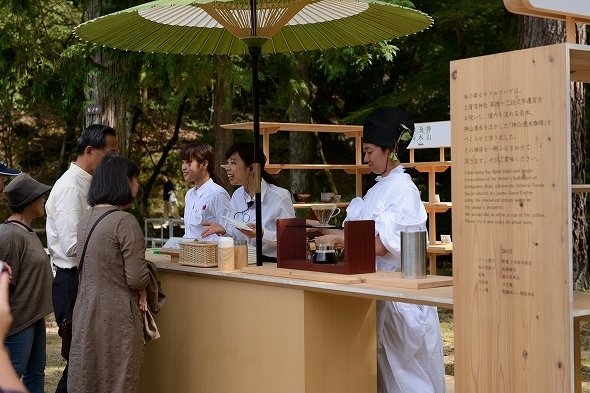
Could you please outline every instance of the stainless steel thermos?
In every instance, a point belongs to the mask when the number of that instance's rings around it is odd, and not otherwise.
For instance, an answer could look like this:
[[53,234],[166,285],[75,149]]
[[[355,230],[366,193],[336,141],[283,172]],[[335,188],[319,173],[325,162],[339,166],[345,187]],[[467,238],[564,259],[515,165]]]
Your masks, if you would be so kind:
[[427,274],[427,232],[420,230],[410,230],[401,231],[401,274],[402,278],[426,278]]

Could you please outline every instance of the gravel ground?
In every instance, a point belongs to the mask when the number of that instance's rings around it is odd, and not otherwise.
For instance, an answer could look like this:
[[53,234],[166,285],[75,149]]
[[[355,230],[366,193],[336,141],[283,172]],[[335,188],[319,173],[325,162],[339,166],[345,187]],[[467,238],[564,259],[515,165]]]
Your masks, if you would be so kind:
[[46,319],[47,345],[47,361],[45,373],[45,392],[50,393],[54,393],[66,363],[64,359],[61,356],[61,340],[57,333],[57,325],[53,316],[51,313],[51,316]]

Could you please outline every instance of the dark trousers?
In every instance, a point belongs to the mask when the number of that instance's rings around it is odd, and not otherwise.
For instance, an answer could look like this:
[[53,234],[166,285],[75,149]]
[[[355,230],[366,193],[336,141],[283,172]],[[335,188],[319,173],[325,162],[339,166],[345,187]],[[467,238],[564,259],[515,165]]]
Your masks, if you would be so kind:
[[[70,300],[75,294],[74,292],[76,289],[75,283],[77,279],[77,268],[68,269],[64,269],[56,267],[56,274],[53,283],[52,299],[53,303],[55,318],[58,324],[69,314],[68,310],[70,307]],[[67,380],[68,366],[67,363],[63,373],[57,386],[56,393],[67,393]]]

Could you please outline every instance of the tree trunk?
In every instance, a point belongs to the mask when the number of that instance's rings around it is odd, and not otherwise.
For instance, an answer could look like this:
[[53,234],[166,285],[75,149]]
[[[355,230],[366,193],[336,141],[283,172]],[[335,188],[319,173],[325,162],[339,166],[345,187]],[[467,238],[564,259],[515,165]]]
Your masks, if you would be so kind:
[[[588,267],[588,226],[586,220],[586,193],[573,193],[572,197],[573,255],[573,275],[574,289],[588,289],[590,285],[590,273]],[[573,184],[585,183],[586,144],[585,121],[585,110],[584,87],[582,83],[576,82],[571,85],[571,167]],[[519,31],[519,48],[528,48],[565,42],[565,23],[555,20],[524,16]],[[586,36],[585,25],[576,24],[576,43],[586,44]]]
[[[223,129],[220,125],[231,123],[232,119],[232,107],[231,102],[232,98],[231,91],[231,84],[228,79],[218,75],[214,83],[213,90],[213,100],[212,121],[214,132],[215,148],[215,172],[219,175],[222,180],[223,184],[229,184],[226,171],[221,168],[221,165],[226,163],[225,153],[233,143],[233,133],[229,130]],[[219,56],[215,59],[219,64],[219,69],[223,69],[224,65],[228,60],[227,56]]]
[[[313,134],[306,132],[291,132],[289,135],[289,141],[290,145],[289,152],[289,163],[311,163],[313,159],[313,153],[316,142]],[[295,95],[288,109],[289,118],[289,122],[302,123],[311,123],[311,118],[310,105],[312,98],[312,90],[310,87],[308,96]],[[310,171],[302,170],[292,170],[290,173],[290,191],[293,193],[310,193],[312,188]],[[310,75],[310,63],[306,61],[309,57],[303,58],[308,55],[304,53],[302,54],[297,54],[299,67],[297,71],[303,81],[309,86],[311,86]]]
[[[128,118],[131,119],[132,115],[129,111],[129,93],[130,89],[119,89],[115,91],[115,84],[111,83],[107,84],[103,83],[94,75],[89,75],[88,80],[89,101],[94,103],[99,109],[99,113],[93,114],[86,114],[85,126],[92,124],[99,123],[113,127],[116,131],[117,135],[118,149],[118,154],[129,158],[129,152],[131,141],[131,137],[128,131]],[[109,75],[109,79],[115,76],[122,74],[129,66],[127,62],[120,59],[109,56],[108,51],[100,51],[92,57],[94,61],[99,67],[103,73]],[[101,16],[102,12],[101,2],[96,0],[91,0],[87,2],[86,11],[84,15],[84,20],[90,20]]]

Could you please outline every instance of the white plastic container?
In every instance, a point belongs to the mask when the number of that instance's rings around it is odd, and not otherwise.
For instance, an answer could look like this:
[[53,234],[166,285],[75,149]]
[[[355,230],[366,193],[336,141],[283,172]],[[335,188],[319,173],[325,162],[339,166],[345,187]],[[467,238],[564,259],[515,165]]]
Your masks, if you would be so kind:
[[230,237],[218,237],[218,267],[220,271],[231,271],[235,270],[234,257],[234,239]]

